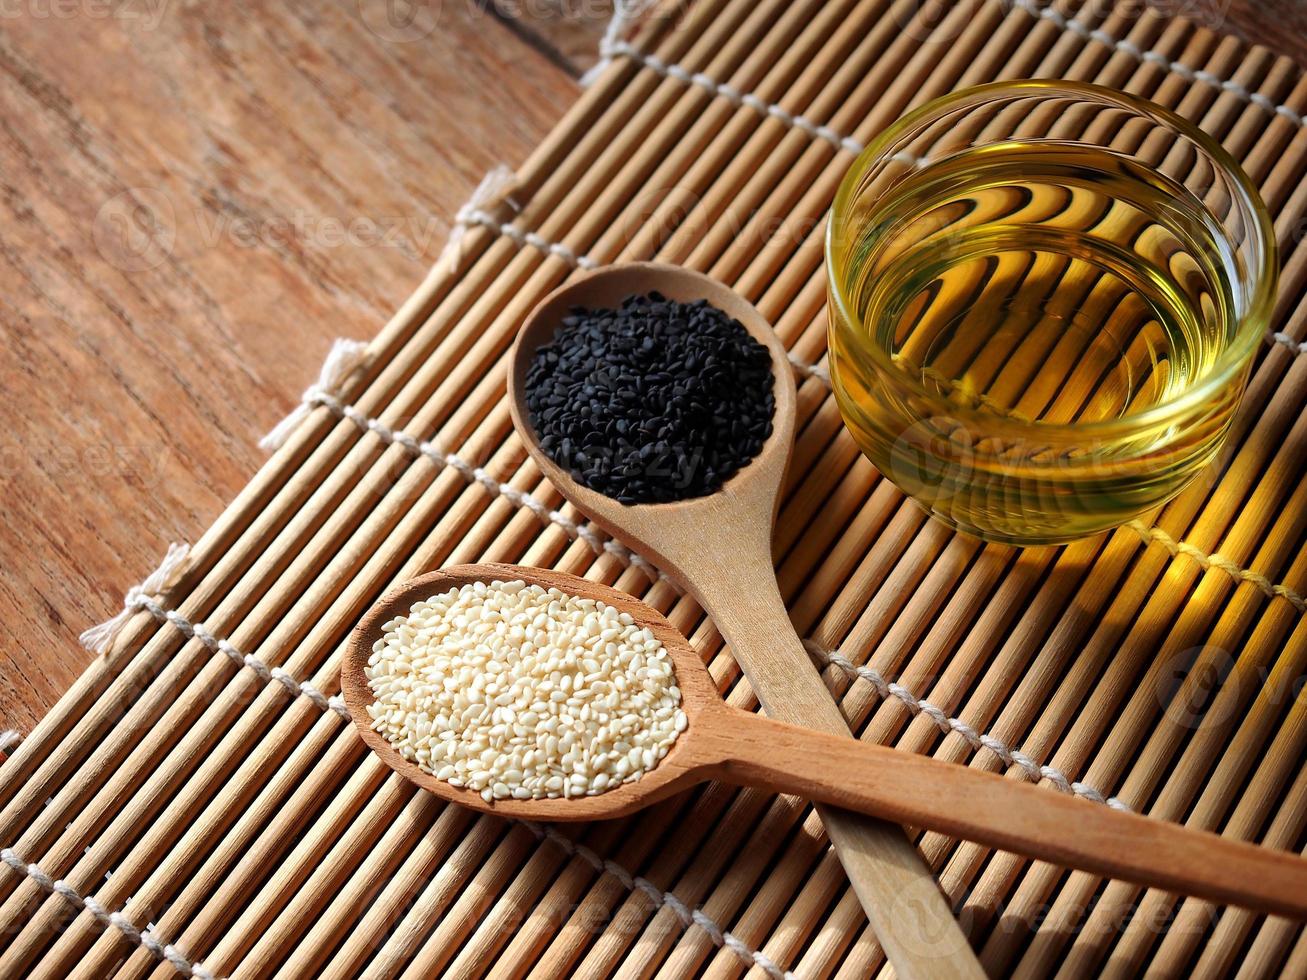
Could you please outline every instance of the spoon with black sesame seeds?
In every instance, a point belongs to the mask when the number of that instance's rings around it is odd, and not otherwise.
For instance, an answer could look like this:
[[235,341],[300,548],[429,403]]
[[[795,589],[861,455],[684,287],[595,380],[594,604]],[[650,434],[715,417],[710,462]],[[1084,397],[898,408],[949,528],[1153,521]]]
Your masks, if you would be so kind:
[[[761,313],[728,286],[690,269],[652,263],[614,265],[575,278],[545,298],[524,321],[510,358],[508,396],[513,421],[530,454],[566,499],[621,543],[645,557],[689,592],[712,617],[769,717],[851,738],[847,722],[792,626],[776,580],[772,552],[773,528],[795,435],[796,391],[787,351]],[[899,826],[821,806],[818,811],[852,885],[899,976],[980,978],[985,976],[928,865]]]
[[363,618],[350,638],[342,668],[342,695],[365,742],[395,772],[441,798],[499,815],[552,822],[620,817],[709,779],[799,795],[1086,871],[1276,914],[1307,916],[1307,859],[1103,806],[958,764],[783,723],[724,704],[697,651],[659,612],[624,592],[565,573],[510,565],[485,564],[450,567],[409,581],[385,596]]

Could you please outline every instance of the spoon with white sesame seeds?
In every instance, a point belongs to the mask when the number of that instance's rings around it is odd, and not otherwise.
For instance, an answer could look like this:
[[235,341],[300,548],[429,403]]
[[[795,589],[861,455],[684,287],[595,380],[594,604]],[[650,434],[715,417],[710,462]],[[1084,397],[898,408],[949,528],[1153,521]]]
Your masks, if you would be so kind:
[[[624,816],[708,779],[792,794],[1076,869],[1274,914],[1307,919],[1307,859],[1102,805],[981,770],[875,744],[789,725],[724,704],[700,657],[685,638],[655,609],[616,589],[561,572],[507,565],[458,565],[408,581],[382,598],[365,615],[350,638],[342,668],[342,694],[364,742],[396,773],[443,799],[502,816],[545,821],[593,820]],[[454,785],[406,758],[370,720],[375,694],[368,677],[370,658],[388,655],[378,643],[399,619],[435,596],[478,583],[487,588],[535,586],[548,591],[554,610],[576,599],[607,607],[644,638],[644,650],[659,646],[670,663],[671,691],[685,714],[665,754],[639,775],[591,794],[568,797],[488,799],[472,788]],[[457,638],[440,631],[422,642],[450,648]],[[591,745],[588,751],[597,758],[605,745]],[[522,641],[501,642],[501,650]]]

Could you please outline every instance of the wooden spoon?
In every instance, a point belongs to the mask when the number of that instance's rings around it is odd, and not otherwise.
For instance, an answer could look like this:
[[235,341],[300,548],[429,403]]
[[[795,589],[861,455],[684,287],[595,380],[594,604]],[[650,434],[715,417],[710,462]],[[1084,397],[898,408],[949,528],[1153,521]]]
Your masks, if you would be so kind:
[[[515,342],[509,369],[508,400],[514,425],[533,459],[566,499],[621,543],[655,562],[697,600],[721,632],[767,714],[779,720],[850,738],[848,724],[792,626],[776,580],[771,545],[773,527],[794,438],[796,393],[788,353],[767,322],[749,302],[720,282],[682,267],[648,263],[612,265],[575,279],[550,294],[529,314]],[[672,503],[624,505],[577,482],[542,450],[526,405],[525,377],[537,349],[550,341],[563,317],[574,307],[615,308],[624,298],[653,291],[685,303],[703,299],[740,322],[771,353],[775,404],[773,431],[757,456],[714,494]],[[818,811],[839,859],[898,975],[906,979],[985,976],[931,871],[901,827],[819,806]]]
[[[725,705],[698,654],[661,613],[613,588],[564,573],[509,565],[458,565],[416,578],[386,595],[369,610],[352,634],[342,667],[342,695],[365,742],[395,772],[441,798],[483,811],[528,820],[559,821],[607,819],[626,815],[700,782],[714,780],[797,795],[1080,870],[1272,914],[1307,918],[1307,859],[1097,804],[999,775],[876,744],[790,725]],[[368,659],[387,622],[410,611],[413,604],[467,583],[520,580],[580,597],[598,599],[628,614],[657,637],[670,655],[688,724],[663,760],[639,779],[599,794],[572,798],[485,801],[478,792],[450,785],[405,759],[369,722],[368,706],[374,701],[365,673]]]

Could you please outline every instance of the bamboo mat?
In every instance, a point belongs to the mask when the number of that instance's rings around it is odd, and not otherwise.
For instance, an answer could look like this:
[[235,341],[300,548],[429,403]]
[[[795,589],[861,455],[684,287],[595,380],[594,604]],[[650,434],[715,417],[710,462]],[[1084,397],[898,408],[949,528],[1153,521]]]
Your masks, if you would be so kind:
[[[0,975],[48,977],[403,976],[873,976],[887,968],[812,810],[797,801],[710,785],[625,821],[555,830],[477,815],[411,790],[364,751],[336,694],[342,642],[364,608],[392,582],[448,563],[490,559],[564,568],[644,596],[694,640],[732,704],[755,703],[709,622],[647,563],[578,520],[524,455],[504,406],[503,356],[526,310],[577,268],[651,256],[708,271],[755,301],[791,348],[800,375],[798,447],[776,541],[779,575],[793,619],[861,737],[1281,848],[1307,845],[1306,550],[1307,246],[1307,82],[1288,60],[1139,8],[985,0],[931,6],[914,0],[694,0],[676,16],[660,9],[625,44],[617,21],[599,77],[513,179],[493,178],[463,213],[451,253],[370,345],[339,344],[275,455],[189,553],[180,549],[137,591],[110,647],[0,768]],[[993,79],[1044,76],[1099,81],[1171,106],[1221,140],[1257,181],[1275,217],[1283,269],[1280,300],[1223,462],[1151,521],[1059,549],[985,547],[929,521],[871,468],[844,433],[821,366],[825,343],[821,219],[855,150],[909,107],[954,88]],[[1307,943],[1300,925],[1110,882],[928,834],[920,839],[991,975],[1114,974],[1288,976],[1307,975]]]

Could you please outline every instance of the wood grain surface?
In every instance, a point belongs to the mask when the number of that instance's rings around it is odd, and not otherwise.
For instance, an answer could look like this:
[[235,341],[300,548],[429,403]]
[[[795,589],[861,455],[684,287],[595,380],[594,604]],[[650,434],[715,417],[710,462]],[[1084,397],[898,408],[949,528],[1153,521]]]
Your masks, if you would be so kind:
[[[369,337],[416,285],[439,251],[454,213],[489,166],[520,161],[570,104],[610,12],[605,0],[379,0],[197,5],[173,0],[15,0],[0,5],[0,471],[0,728],[27,732],[90,660],[75,636],[119,609],[122,591],[153,568],[171,540],[194,540],[263,461],[256,440],[292,406],[337,336]],[[1307,65],[1307,0],[1156,0],[1154,6],[1263,43]]]
[[170,540],[194,540],[261,464],[258,438],[291,408],[337,336],[370,337],[409,294],[439,254],[452,216],[488,168],[522,160],[577,95],[573,78],[483,9],[457,2],[417,9],[417,20],[388,19],[388,0],[334,0],[322,3],[198,4],[137,0],[66,8],[36,2],[0,23],[0,165],[4,209],[0,232],[2,426],[0,430],[0,500],[0,727],[27,732],[90,660],[76,634],[120,608],[123,590],[155,566]]

